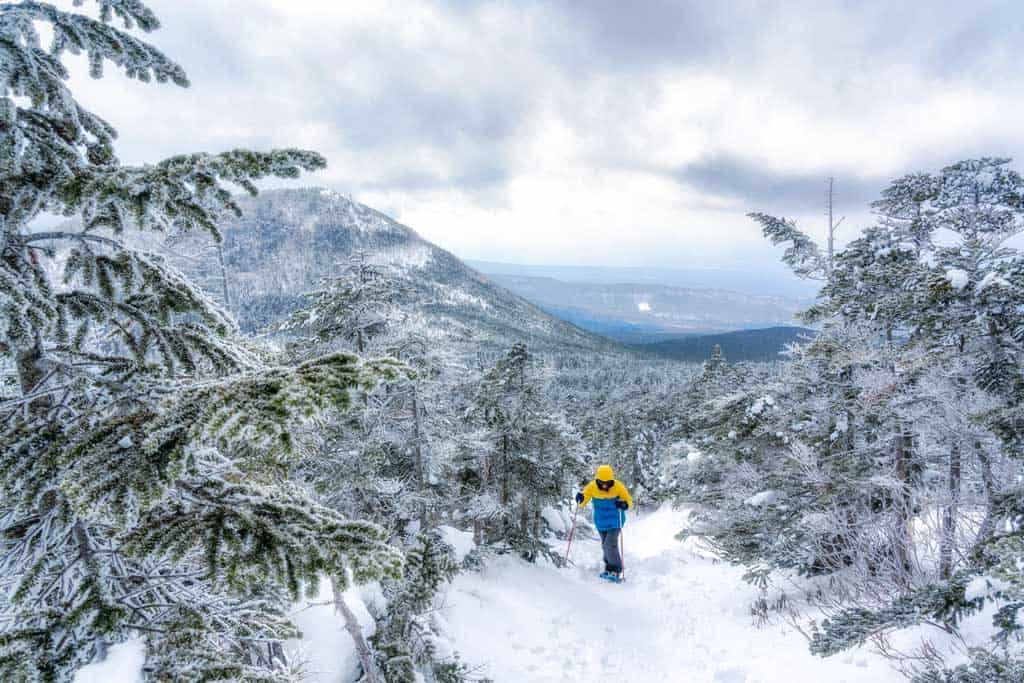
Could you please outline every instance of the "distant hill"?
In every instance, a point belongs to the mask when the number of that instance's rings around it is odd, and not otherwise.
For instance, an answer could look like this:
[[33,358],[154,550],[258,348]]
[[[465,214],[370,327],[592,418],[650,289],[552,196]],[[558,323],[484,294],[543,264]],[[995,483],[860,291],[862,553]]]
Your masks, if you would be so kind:
[[[230,304],[243,327],[251,331],[272,329],[305,301],[302,294],[311,290],[319,279],[337,272],[348,256],[359,250],[391,277],[402,281],[407,294],[402,309],[413,318],[407,323],[437,337],[462,339],[503,347],[522,340],[535,348],[596,349],[614,348],[614,343],[562,321],[494,283],[443,249],[421,238],[415,231],[370,208],[331,191],[311,188],[266,191],[255,197],[240,197],[243,216],[220,226],[224,236],[223,252],[229,283]],[[207,259],[199,264],[199,280],[212,278],[217,267]],[[211,292],[221,298],[219,287],[206,285]]]
[[816,284],[796,277],[789,269],[780,263],[769,263],[751,267],[701,267],[599,266],[529,265],[473,260],[465,260],[468,265],[488,275],[511,275],[552,278],[566,282],[580,282],[600,284],[617,284],[622,283],[655,284],[688,289],[717,289],[761,296],[765,295],[804,301],[812,300],[819,288]]
[[507,274],[490,274],[490,279],[551,313],[593,332],[608,336],[624,343],[636,343],[690,335],[791,325],[805,305],[800,301],[783,297],[745,294],[721,289],[688,288],[650,283],[614,283],[570,282],[548,277]]
[[551,306],[540,305],[541,309],[556,317],[583,329],[627,345],[636,344],[642,344],[669,339],[675,339],[681,336],[679,332],[666,332],[661,328],[655,325],[633,323],[620,320],[599,317],[587,311],[576,308],[563,308]]
[[764,361],[781,360],[780,353],[789,344],[795,343],[815,334],[814,330],[789,326],[747,330],[708,335],[692,336],[649,343],[632,345],[635,349],[660,356],[684,361],[699,362],[707,359],[716,345],[720,345],[727,361]]

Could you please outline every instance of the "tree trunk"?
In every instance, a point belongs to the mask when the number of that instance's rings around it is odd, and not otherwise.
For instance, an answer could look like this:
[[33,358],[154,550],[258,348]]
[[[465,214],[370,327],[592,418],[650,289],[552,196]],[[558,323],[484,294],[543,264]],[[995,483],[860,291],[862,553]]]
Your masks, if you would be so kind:
[[995,529],[996,513],[994,509],[996,492],[996,486],[992,470],[991,455],[985,451],[984,446],[980,441],[976,441],[974,447],[975,453],[980,465],[982,484],[985,496],[985,514],[977,535],[972,553],[976,555],[980,549],[991,537]]
[[[420,411],[420,405],[418,400],[417,387],[413,383],[412,388],[412,399],[414,438],[413,448],[415,458],[419,492],[422,496],[426,488],[427,478],[427,464],[423,453]],[[425,498],[420,505],[420,528],[424,531],[427,527],[427,508]]]
[[[27,396],[42,388],[41,384],[46,377],[45,356],[41,339],[37,339],[32,348],[18,352],[16,356],[16,367],[20,386],[23,396]],[[29,403],[29,410],[36,416],[43,415],[54,403],[49,395],[43,395],[36,398]]]
[[502,541],[507,540],[514,524],[513,511],[509,510],[510,498],[511,500],[510,489],[509,454],[510,446],[508,434],[506,434],[502,436],[502,461],[501,484],[500,500],[503,509],[502,514]]
[[[92,580],[99,584],[103,581],[97,574],[95,564],[95,550],[92,544],[92,540],[84,523],[80,518],[73,523],[72,531],[78,551],[78,562],[84,567],[86,572],[93,574]],[[94,640],[94,645],[96,656],[94,661],[101,662],[106,659],[108,650],[107,643],[101,635],[97,635]]]
[[908,582],[911,569],[910,553],[913,543],[910,523],[913,515],[912,509],[910,471],[911,447],[912,449],[911,437],[906,432],[903,423],[897,423],[896,433],[894,438],[896,475],[900,486],[895,506],[897,517],[894,544],[895,559],[900,575],[901,582]]
[[267,647],[267,657],[269,666],[272,668],[278,665],[284,665],[288,663],[288,659],[281,641],[271,641]]
[[[483,493],[489,491],[491,482],[493,465],[492,456],[488,455],[481,458],[481,466],[480,478],[481,480],[480,489]],[[484,543],[487,529],[485,521],[478,519],[474,519],[474,542],[478,547]]]
[[952,576],[953,558],[953,552],[955,547],[956,525],[960,496],[961,474],[961,451],[959,443],[954,443],[950,455],[947,481],[949,498],[942,522],[939,557],[939,578],[946,581]]
[[219,265],[221,273],[223,293],[226,308],[230,309],[231,303],[226,266],[224,261],[223,252],[223,244],[219,242],[217,244],[217,250]]
[[[977,438],[974,443],[974,451],[979,463],[983,490],[985,498],[985,515],[978,531],[972,550],[972,555],[976,556],[980,553],[982,548],[994,533],[997,514],[995,510],[996,485],[992,469],[991,455],[986,451],[981,441]],[[999,343],[1000,332],[994,320],[990,319],[988,323],[988,333],[987,338],[991,353],[1002,355]]]
[[345,623],[345,629],[353,640],[357,655],[363,668],[364,680],[368,683],[384,683],[383,679],[378,675],[370,647],[363,635],[360,625],[356,617],[344,601],[344,596],[338,585],[337,580],[332,577],[331,581],[335,609],[343,616]]
[[509,438],[507,434],[502,436],[502,468],[501,497],[500,501],[503,506],[507,506],[510,498],[509,481],[509,466],[508,462]]

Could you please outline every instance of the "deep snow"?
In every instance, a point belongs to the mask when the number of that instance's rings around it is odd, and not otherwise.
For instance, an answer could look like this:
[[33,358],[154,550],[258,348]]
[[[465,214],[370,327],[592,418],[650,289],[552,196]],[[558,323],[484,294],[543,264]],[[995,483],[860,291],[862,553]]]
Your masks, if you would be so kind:
[[[332,590],[328,580],[321,580],[317,597],[295,607],[290,616],[302,634],[302,640],[286,642],[286,650],[291,658],[302,663],[306,683],[348,683],[357,679],[361,669],[352,639],[346,630],[343,617],[335,610]],[[364,637],[369,638],[375,631],[375,622],[365,605],[383,601],[378,583],[374,582],[364,586],[352,587],[345,591],[343,598],[359,622]]]
[[[432,620],[448,638],[435,643],[443,651],[458,651],[461,659],[497,683],[544,683],[585,677],[619,683],[880,683],[905,681],[885,659],[866,648],[823,659],[810,655],[805,638],[784,623],[758,629],[749,610],[759,591],[742,580],[743,570],[715,560],[692,540],[678,542],[674,536],[687,525],[687,510],[665,506],[651,513],[632,516],[624,531],[627,583],[616,585],[600,580],[600,545],[593,533],[578,532],[571,553],[573,567],[560,569],[548,563],[531,564],[513,556],[494,557],[483,571],[461,573],[441,596]],[[358,677],[358,661],[341,617],[334,612],[329,586],[325,581],[317,598],[296,605],[292,615],[303,634],[302,640],[288,642],[287,650],[304,663],[309,683],[350,683]],[[135,683],[141,680],[146,649],[140,639],[113,646],[107,661],[80,669],[74,683]],[[383,601],[378,583],[349,589],[344,596],[368,637],[375,628],[366,605]],[[962,632],[980,644],[990,636],[993,606],[962,624]],[[896,634],[893,641],[906,649],[919,643],[922,636],[941,646],[942,640],[918,626]],[[461,557],[472,548],[472,534],[444,526],[442,532]],[[545,518],[556,527],[565,520],[555,510],[545,510]],[[971,591],[981,595],[991,589],[979,579]]]
[[582,677],[628,683],[680,682],[751,683],[874,683],[905,680],[881,657],[863,649],[824,660],[810,655],[805,639],[791,628],[778,625],[756,629],[749,609],[758,592],[742,580],[742,570],[703,555],[693,541],[678,542],[674,535],[686,525],[686,511],[666,507],[630,520],[624,531],[627,583],[616,586],[595,577],[601,569],[599,542],[577,536],[571,554],[576,566],[564,569],[542,564],[532,565],[514,557],[500,557],[479,573],[467,572],[456,578],[448,592],[444,612],[454,644],[465,661],[482,665],[481,673],[500,683],[565,681]]

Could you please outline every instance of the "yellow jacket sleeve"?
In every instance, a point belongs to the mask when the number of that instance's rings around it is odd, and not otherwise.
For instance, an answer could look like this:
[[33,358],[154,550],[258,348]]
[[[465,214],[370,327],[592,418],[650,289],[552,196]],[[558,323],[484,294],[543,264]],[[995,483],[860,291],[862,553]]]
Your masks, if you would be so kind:
[[635,506],[631,495],[625,485],[617,481],[616,484],[616,491],[614,491],[619,497],[627,502],[629,509],[631,509]]
[[596,486],[595,481],[591,481],[583,488],[582,492],[584,497],[583,501],[579,505],[579,507],[585,507],[590,501],[593,497],[595,492]]

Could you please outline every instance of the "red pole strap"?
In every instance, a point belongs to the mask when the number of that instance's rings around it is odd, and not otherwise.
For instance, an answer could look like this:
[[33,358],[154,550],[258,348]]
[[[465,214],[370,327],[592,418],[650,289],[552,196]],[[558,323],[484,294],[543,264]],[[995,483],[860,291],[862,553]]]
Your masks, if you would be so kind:
[[567,548],[565,554],[565,558],[568,562],[569,558],[569,552],[571,548],[571,545],[573,538],[576,521],[576,517],[579,509],[579,505],[577,505],[574,512],[570,532],[568,538]]

